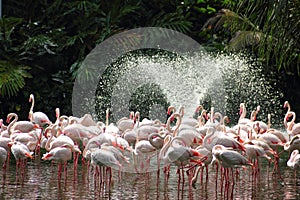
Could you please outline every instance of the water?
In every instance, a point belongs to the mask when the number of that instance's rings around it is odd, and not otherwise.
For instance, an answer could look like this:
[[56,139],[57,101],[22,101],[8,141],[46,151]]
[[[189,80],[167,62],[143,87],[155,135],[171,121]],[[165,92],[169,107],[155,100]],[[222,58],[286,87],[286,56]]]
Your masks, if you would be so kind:
[[[261,110],[258,116],[258,120],[267,120],[267,114],[272,114],[272,123],[277,124],[282,123],[283,105],[283,93],[278,86],[279,76],[275,75],[270,72],[264,72],[262,64],[249,56],[244,54],[230,54],[201,52],[191,56],[180,56],[161,53],[156,55],[138,54],[131,53],[122,57],[107,70],[100,81],[99,93],[96,95],[98,112],[99,119],[106,115],[104,113],[107,107],[111,108],[112,116],[116,121],[131,111],[133,107],[131,104],[144,104],[136,107],[140,108],[147,106],[149,113],[145,113],[140,109],[142,117],[163,116],[165,116],[166,104],[162,103],[165,101],[177,109],[181,106],[185,106],[185,114],[192,117],[198,104],[203,104],[205,109],[209,109],[212,106],[224,115],[228,115],[233,123],[238,120],[238,112],[240,103],[245,102],[247,109],[247,116],[260,104]],[[145,93],[139,92],[140,103],[132,101],[135,92],[144,86],[150,84],[154,84],[158,86],[164,97],[159,101],[149,100],[153,92],[158,93],[157,90],[152,91],[145,87]],[[167,120],[161,117],[161,121]]]
[[94,178],[94,171],[86,165],[79,164],[78,169],[74,171],[73,163],[68,163],[66,178],[63,171],[61,178],[58,177],[57,166],[45,161],[34,160],[28,162],[24,173],[16,172],[15,163],[11,162],[6,171],[1,171],[1,193],[0,198],[3,199],[295,199],[299,198],[300,180],[300,174],[294,174],[294,171],[286,167],[287,153],[285,152],[281,157],[278,170],[273,171],[273,163],[269,168],[267,162],[263,161],[261,163],[260,172],[257,176],[253,176],[251,168],[234,170],[234,184],[232,181],[228,183],[221,181],[220,172],[218,170],[218,179],[216,179],[216,169],[209,166],[209,174],[207,180],[205,176],[205,169],[203,178],[199,175],[198,180],[194,187],[190,186],[188,177],[186,174],[184,182],[178,180],[177,167],[172,165],[168,182],[163,170],[161,170],[158,178],[157,172],[144,173],[138,174],[113,171],[112,182],[109,187],[109,183],[108,179],[101,183],[99,177]]

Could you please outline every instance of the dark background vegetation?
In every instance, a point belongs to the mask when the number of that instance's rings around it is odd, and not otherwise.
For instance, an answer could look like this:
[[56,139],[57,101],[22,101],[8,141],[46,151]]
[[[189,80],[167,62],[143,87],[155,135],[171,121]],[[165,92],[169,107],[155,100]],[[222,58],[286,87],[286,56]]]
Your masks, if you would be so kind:
[[[36,102],[35,111],[45,111],[53,121],[55,116],[54,109],[59,106],[62,114],[72,115],[71,104],[73,83],[77,74],[87,81],[92,74],[78,74],[78,69],[87,54],[98,44],[113,35],[129,29],[140,27],[162,27],[172,29],[183,33],[193,38],[210,51],[245,51],[250,53],[263,63],[265,73],[275,73],[279,77],[273,82],[284,91],[285,99],[290,101],[292,109],[300,113],[300,60],[299,56],[300,20],[300,1],[296,0],[279,1],[275,0],[266,1],[262,0],[199,0],[108,0],[65,1],[59,0],[50,1],[44,0],[39,1],[27,0],[12,0],[3,2],[2,16],[0,23],[0,117],[5,119],[8,112],[17,112],[22,119],[27,118],[30,105],[28,101],[30,92],[35,95]],[[138,105],[132,108],[141,109]]]

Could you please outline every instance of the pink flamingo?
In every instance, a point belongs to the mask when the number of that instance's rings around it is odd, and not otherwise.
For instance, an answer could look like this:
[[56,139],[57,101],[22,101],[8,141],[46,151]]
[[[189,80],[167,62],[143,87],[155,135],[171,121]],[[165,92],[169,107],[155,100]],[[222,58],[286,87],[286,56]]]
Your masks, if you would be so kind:
[[5,169],[6,168],[7,154],[8,154],[6,149],[0,146],[0,165],[2,165],[2,168]]
[[134,112],[130,112],[129,118],[125,117],[122,118],[118,120],[117,125],[117,126],[121,133],[125,132],[124,131],[133,129],[134,125]]
[[294,136],[298,134],[300,134],[300,123],[295,123],[296,116],[295,112],[294,112],[290,111],[292,112],[287,112],[286,116],[285,117],[287,120],[290,116],[294,116],[293,117],[291,121],[288,125],[287,127],[287,131],[289,135],[290,136]]
[[[15,113],[9,113],[7,116],[7,123],[9,123],[8,128],[7,126],[8,134],[10,135],[15,132],[25,132],[23,133],[29,132],[35,129],[35,128],[39,128],[39,125],[33,123],[29,121],[18,121],[18,115]],[[11,122],[10,122],[13,117],[15,119]]]
[[300,168],[300,156],[299,151],[300,150],[296,149],[291,153],[289,160],[287,162],[287,166],[293,169],[297,169]]
[[224,170],[225,175],[225,179],[228,183],[230,181],[229,178],[229,173],[228,168],[230,168],[232,173],[232,180],[234,183],[234,178],[232,168],[236,168],[244,166],[253,166],[253,164],[249,162],[247,158],[246,158],[236,151],[232,150],[229,148],[225,147],[222,145],[215,145],[212,150],[213,158],[212,163],[216,162],[216,161],[220,163],[223,168],[225,168],[225,172]]
[[48,125],[52,123],[49,119],[47,115],[45,113],[41,112],[33,112],[33,110],[35,102],[34,96],[35,95],[31,94],[30,93],[29,102],[33,103],[32,104],[29,112],[29,116],[28,117],[30,121],[35,123],[42,127],[43,126],[46,124],[48,124]]
[[64,172],[66,177],[67,171],[67,161],[72,159],[72,152],[76,152],[81,153],[81,152],[73,146],[69,144],[65,144],[61,146],[51,149],[50,152],[44,154],[42,158],[44,160],[53,160],[57,162],[58,162],[58,175],[59,179],[61,177],[62,167],[64,164]]
[[13,154],[17,162],[16,161],[17,168],[25,169],[27,158],[33,159],[33,152],[30,152],[30,151],[26,145],[16,141],[8,143],[10,144],[7,145],[10,146],[12,154]]
[[284,146],[284,150],[290,152],[291,152],[296,149],[300,149],[300,135],[296,135],[292,137],[290,141],[285,143]]

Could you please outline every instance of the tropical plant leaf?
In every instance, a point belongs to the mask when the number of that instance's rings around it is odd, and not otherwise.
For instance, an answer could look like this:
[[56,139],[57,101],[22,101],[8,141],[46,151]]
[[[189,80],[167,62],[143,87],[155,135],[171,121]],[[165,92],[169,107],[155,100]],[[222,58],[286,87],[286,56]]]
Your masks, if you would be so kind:
[[11,17],[2,17],[4,18],[0,18],[0,40],[10,40],[10,37],[12,33],[16,26],[23,22],[21,18]]
[[207,20],[207,21],[203,26],[201,30],[203,31],[208,30],[214,29],[214,30],[218,31],[223,28],[226,27],[237,30],[246,30],[250,28],[254,28],[255,30],[259,31],[256,26],[247,19],[247,18],[239,16],[238,14],[228,9],[221,9],[214,16]]
[[237,31],[235,35],[229,42],[229,43],[226,47],[227,50],[234,51],[240,50],[246,48],[246,47],[258,44],[264,36],[265,35],[261,32],[247,31]]
[[26,71],[30,69],[28,66],[16,65],[7,61],[4,61],[0,60],[0,95],[3,97],[10,97],[16,95],[19,91],[19,90],[25,86],[25,78],[31,78],[32,76]]
[[56,54],[50,49],[57,46],[58,45],[54,43],[50,37],[40,34],[42,35],[38,35],[30,37],[23,43],[24,52],[33,51],[38,53],[38,55],[42,55],[46,53],[51,54]]

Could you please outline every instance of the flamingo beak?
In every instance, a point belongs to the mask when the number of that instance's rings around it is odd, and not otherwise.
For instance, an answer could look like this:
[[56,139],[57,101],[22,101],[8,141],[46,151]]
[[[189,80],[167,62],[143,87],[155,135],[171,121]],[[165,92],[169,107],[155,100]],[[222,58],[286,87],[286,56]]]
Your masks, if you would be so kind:
[[10,117],[6,119],[6,123],[10,123],[11,118]]
[[169,109],[168,108],[167,115],[170,115],[171,113]]
[[41,127],[37,124],[34,124],[34,128],[39,128]]
[[27,153],[26,151],[25,156],[31,159],[33,159],[33,157],[28,151]]
[[190,150],[192,157],[204,157],[204,155],[193,149]]
[[243,111],[241,107],[239,113],[241,115]]
[[173,114],[170,119],[172,121],[174,121],[175,118]]
[[47,160],[53,155],[49,153],[45,154],[44,154],[42,158],[43,160]]
[[10,148],[11,148],[14,143],[15,142],[10,142],[6,145]]

